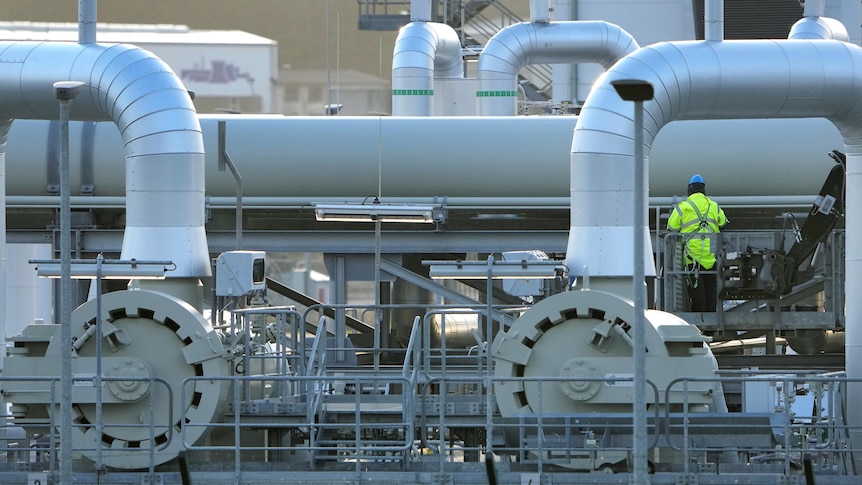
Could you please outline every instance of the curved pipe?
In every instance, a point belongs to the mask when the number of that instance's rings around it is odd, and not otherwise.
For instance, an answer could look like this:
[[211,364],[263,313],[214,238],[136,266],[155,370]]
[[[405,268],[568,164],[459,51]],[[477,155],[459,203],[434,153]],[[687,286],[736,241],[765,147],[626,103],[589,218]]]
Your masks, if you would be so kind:
[[122,253],[122,259],[171,260],[178,266],[170,277],[201,277],[210,275],[209,257],[204,226],[204,153],[202,132],[191,98],[176,74],[162,61],[150,53],[134,46],[120,45],[26,42],[0,43],[0,119],[55,119],[59,110],[52,83],[63,80],[81,81],[87,84],[72,105],[70,118],[78,120],[101,121],[113,120],[123,140],[126,162],[126,198],[127,214]]
[[788,39],[831,39],[849,42],[849,35],[844,24],[835,19],[824,17],[825,13],[825,0],[805,0],[804,5],[803,18],[797,21],[792,27],[788,35]]
[[[633,104],[621,100],[610,83],[619,79],[637,79],[652,82],[656,98],[644,103],[643,152],[647,166],[652,142],[659,130],[672,121],[687,119],[786,118],[822,117],[831,121],[843,136],[847,158],[846,195],[846,275],[847,377],[858,377],[862,364],[862,339],[859,334],[862,315],[862,300],[855,297],[862,285],[862,220],[857,213],[862,205],[862,84],[853,81],[862,77],[862,48],[849,43],[831,40],[760,40],[748,41],[659,43],[643,48],[621,60],[600,79],[586,100],[574,134],[571,153],[571,230],[568,243],[567,265],[577,276],[585,266],[592,277],[631,277],[633,265],[632,235],[643,232],[646,252],[652,253],[647,228],[633,228],[634,197],[648,197],[648,187],[635,187],[633,179]],[[690,171],[676,175],[681,187],[693,171],[721,170],[721,167],[700,167],[695,152]],[[861,397],[860,386],[853,386],[848,402]]]
[[478,113],[484,116],[514,116],[517,111],[517,76],[520,69],[531,64],[548,64],[597,63],[607,69],[624,56],[638,49],[638,45],[631,35],[617,25],[602,21],[562,21],[546,23],[516,23],[502,30],[490,39],[481,54],[477,69],[480,87],[477,93]]
[[[655,99],[645,103],[644,154],[648,162],[651,145],[659,130],[671,121],[687,119],[784,118],[823,117],[832,121],[843,135],[852,167],[861,160],[862,152],[852,142],[862,135],[862,127],[855,124],[862,114],[859,98],[862,88],[851,83],[851,77],[862,70],[862,51],[858,46],[836,41],[764,41],[751,41],[659,43],[643,48],[620,61],[599,80],[586,101],[574,133],[571,155],[571,230],[568,246],[568,266],[577,273],[586,264],[592,276],[631,276],[633,264],[631,248],[634,197],[647,197],[647,188],[635,189],[633,179],[633,104],[620,99],[610,83],[618,79],[641,79],[654,84]],[[695,153],[690,163],[709,180],[709,172],[722,167],[700,167]],[[684,187],[690,172],[678,173],[677,186]],[[853,185],[852,168],[848,172],[848,187]],[[831,77],[824,74],[825,66],[830,66]],[[848,239],[852,220],[848,214]],[[848,200],[847,208],[856,207]]]
[[791,29],[788,38],[797,40],[806,39],[829,39],[849,42],[849,35],[845,26],[838,20],[826,17],[814,16],[816,17],[805,17],[796,22]]
[[444,24],[429,22],[411,22],[401,29],[396,40],[394,48],[392,74],[392,92],[393,116],[430,116],[432,112],[432,104],[435,78],[464,78],[464,65],[459,37],[452,27]]

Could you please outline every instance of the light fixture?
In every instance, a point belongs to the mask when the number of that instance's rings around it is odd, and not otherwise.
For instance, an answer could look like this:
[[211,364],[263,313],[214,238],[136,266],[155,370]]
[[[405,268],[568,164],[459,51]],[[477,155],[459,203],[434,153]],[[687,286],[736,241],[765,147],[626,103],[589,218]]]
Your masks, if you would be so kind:
[[615,80],[610,83],[622,99],[626,101],[647,101],[653,99],[654,95],[654,88],[648,81],[636,79],[621,79]]
[[316,221],[368,222],[392,222],[415,223],[431,223],[435,221],[435,207],[430,205],[394,205],[378,203],[365,204],[315,204],[315,211]]
[[[101,268],[97,268],[98,261],[95,259],[71,260],[71,279],[89,279],[96,278],[101,273],[101,279],[164,279],[166,272],[174,269],[175,265],[170,261],[148,261],[126,260],[101,260]],[[28,263],[37,265],[36,269],[38,277],[53,278],[61,278],[61,262],[57,260],[30,259]]]
[[429,277],[433,279],[487,279],[490,273],[492,279],[551,279],[562,273],[566,273],[566,266],[554,261],[523,261],[493,261],[489,262],[479,261],[422,261],[423,265],[429,266]]

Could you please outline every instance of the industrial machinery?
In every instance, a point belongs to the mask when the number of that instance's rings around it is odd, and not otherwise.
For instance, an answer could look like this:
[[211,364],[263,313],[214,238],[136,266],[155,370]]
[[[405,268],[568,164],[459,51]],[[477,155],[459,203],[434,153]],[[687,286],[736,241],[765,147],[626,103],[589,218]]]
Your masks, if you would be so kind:
[[[88,458],[116,468],[144,468],[152,459],[157,465],[173,459],[183,447],[183,440],[196,442],[204,432],[203,427],[186,430],[180,440],[183,423],[192,420],[220,420],[226,405],[228,382],[197,380],[184,388],[183,380],[196,376],[224,376],[228,374],[228,364],[220,337],[206,320],[190,305],[168,294],[146,290],[134,289],[106,293],[101,298],[101,313],[97,312],[97,300],[91,300],[73,312],[73,343],[61,343],[59,324],[33,324],[26,327],[22,335],[14,338],[5,370],[7,376],[44,376],[56,374],[62,351],[73,351],[73,375],[81,379],[73,385],[73,407],[74,413],[73,440]],[[49,380],[4,382],[3,393],[12,406],[11,410],[15,422],[36,434],[49,434],[59,414],[59,403],[55,402],[57,382]],[[104,376],[98,386],[91,383],[101,372]]]
[[[292,154],[283,162],[321,185],[305,184],[296,220],[312,235],[303,251],[335,251],[319,247],[318,227],[311,222],[308,197],[343,197],[338,186],[315,170],[301,171],[298,160],[315,160],[301,146],[342,166],[332,170],[365,195],[397,185],[391,196],[417,198],[435,173],[447,183],[447,197],[483,197],[463,218],[450,223],[470,233],[483,222],[546,239],[544,229],[524,229],[520,211],[503,212],[513,198],[568,193],[571,221],[563,280],[582,286],[527,289],[505,304],[494,300],[491,261],[483,303],[399,266],[381,255],[381,219],[375,221],[375,304],[362,309],[347,304],[348,261],[333,257],[333,305],[311,303],[305,311],[268,305],[264,251],[223,252],[213,263],[207,236],[226,232],[211,220],[205,188],[204,126],[195,114],[188,92],[160,61],[129,47],[97,45],[83,28],[80,44],[11,43],[3,52],[5,118],[51,119],[57,106],[46,85],[60,73],[87,86],[75,109],[85,121],[113,121],[122,135],[127,165],[125,214],[111,224],[124,225],[122,256],[173,260],[178,269],[172,279],[96,295],[60,324],[32,324],[12,339],[0,387],[13,415],[9,426],[25,431],[20,447],[36,456],[17,459],[35,472],[53,472],[58,428],[62,442],[72,435],[74,458],[94,462],[98,482],[106,471],[138,471],[141,484],[193,455],[210,470],[221,465],[232,483],[243,483],[245,472],[290,471],[292,481],[342,483],[448,483],[482,465],[509,473],[504,483],[537,483],[556,470],[552,483],[579,483],[570,471],[628,472],[633,449],[632,402],[646,401],[651,465],[682,473],[675,482],[695,483],[692,467],[745,466],[748,472],[773,471],[777,483],[785,483],[803,451],[813,453],[819,470],[852,479],[854,416],[841,405],[824,414],[819,397],[805,417],[787,404],[806,379],[828,387],[829,402],[850,403],[859,390],[842,375],[724,376],[698,327],[673,314],[652,310],[644,312],[647,396],[633,396],[634,305],[624,296],[634,283],[634,264],[652,263],[648,228],[632,221],[630,202],[647,202],[647,185],[630,179],[631,106],[608,88],[611,81],[636,75],[664,94],[643,105],[649,124],[643,144],[650,149],[663,125],[702,118],[825,118],[847,143],[849,164],[859,163],[860,109],[850,100],[857,99],[862,50],[839,39],[723,42],[712,28],[703,42],[662,42],[632,51],[609,65],[580,110],[579,120],[536,117],[529,129],[505,119],[340,118],[280,120],[276,117],[237,118],[231,132],[253,142],[243,157],[267,164],[275,152]],[[812,248],[842,204],[843,168],[829,178],[798,249],[739,264],[740,294],[781,294],[796,281],[795,271]],[[542,177],[535,192],[494,155],[474,150],[495,144],[520,164],[535,157],[551,127],[565,146]],[[757,413],[728,413],[726,386],[757,379],[781,380],[782,410],[773,405]],[[430,297],[416,304],[382,304],[380,272],[414,283]],[[488,248],[501,233],[489,231],[456,247],[444,240],[416,231],[439,252],[495,253],[519,248]],[[299,194],[272,170],[254,170],[253,193]],[[57,368],[71,353],[71,397],[58,390]],[[229,204],[237,211],[236,248],[243,230],[241,182]],[[514,74],[511,87],[483,97],[494,103],[518,100]],[[210,318],[204,316],[201,280],[214,276]],[[525,137],[520,154],[502,142],[504,126]],[[493,163],[491,171],[450,155],[454,150]],[[478,166],[482,184],[466,182],[466,165]],[[425,68],[427,87],[408,91],[431,95],[435,73]],[[628,242],[643,235],[646,250],[636,255]],[[397,152],[385,149],[384,140],[410,141]],[[825,76],[820,68],[835,59],[838,76]],[[72,431],[58,410],[73,408]],[[541,21],[535,30],[554,32],[559,24]],[[421,252],[405,243],[389,253]],[[442,156],[425,149],[422,142],[446,149]],[[451,142],[450,130],[464,136],[464,146]],[[267,132],[287,148],[260,141]],[[541,212],[553,212],[553,201],[540,200]],[[336,228],[325,239],[342,241],[344,233]],[[335,156],[320,147],[346,150],[349,156]],[[460,317],[434,319],[444,308]],[[557,44],[549,37],[537,43],[543,49]],[[339,251],[371,252],[357,249],[348,241]],[[498,175],[520,191],[487,178]],[[848,299],[848,320],[859,305]],[[557,176],[568,165],[571,179]],[[549,192],[548,179],[563,188]],[[747,178],[760,185],[751,166]],[[267,241],[282,251],[288,243]],[[306,139],[292,144],[287,134]],[[4,141],[9,122],[0,126]]]
[[[365,384],[353,385],[344,372],[363,375],[362,381],[397,382],[401,388],[396,413],[404,423],[396,438],[408,444],[421,428],[422,414],[408,411],[438,400],[378,368],[353,363],[351,368],[336,367],[337,353],[308,352],[305,361],[295,366],[253,368],[248,362],[266,342],[296,337],[296,328],[276,327],[262,315],[272,308],[261,305],[261,315],[249,314],[248,325],[219,326],[218,332],[194,307],[166,293],[136,288],[106,293],[76,309],[72,316],[74,340],[65,346],[60,340],[59,325],[32,324],[17,337],[6,361],[5,375],[23,379],[3,383],[3,394],[11,404],[15,424],[24,427],[34,439],[49,435],[58,415],[54,381],[36,377],[54,374],[64,348],[73,352],[74,395],[74,443],[89,460],[119,469],[139,469],[171,461],[186,447],[223,440],[210,433],[210,426],[230,420],[229,413],[238,411],[251,417],[279,402],[274,423],[295,422],[296,416],[332,423],[333,431],[317,435],[302,434],[316,442],[314,456],[320,456],[334,435],[350,442],[357,439],[354,421],[342,422],[340,406],[363,410],[391,392],[391,383],[370,394]],[[559,293],[542,300],[495,336],[492,349],[495,400],[503,418],[631,412],[632,302],[606,292],[585,290]],[[716,382],[698,382],[665,395],[669,383],[681,376],[716,377],[717,364],[698,329],[667,312],[647,311],[648,372],[657,392],[647,392],[650,410],[704,412],[724,409],[722,389]],[[261,252],[241,251],[223,254],[216,260],[215,294],[238,302],[238,312],[263,291],[264,258]],[[228,378],[299,379],[299,369],[313,369],[320,382],[314,385],[271,386],[264,392],[230,392],[233,386],[249,386]],[[305,339],[295,338],[291,348],[280,348],[279,355],[304,356]],[[445,362],[424,369],[427,376],[447,375]],[[482,376],[483,352],[470,361],[478,366],[467,374]],[[624,461],[625,453],[609,454],[599,465]],[[433,346],[443,345],[438,337],[418,350],[431,357]],[[463,344],[453,341],[453,347],[438,350],[455,356]],[[581,468],[578,460],[567,460],[562,466]],[[473,399],[480,403],[485,396],[472,392]],[[420,336],[422,326],[417,324],[412,332]],[[405,369],[415,356],[406,354]],[[440,331],[440,320],[428,319]]]
[[[533,382],[500,380],[494,385],[501,413],[506,416],[528,413],[630,412],[632,400],[632,369],[633,341],[630,332],[634,314],[632,301],[601,291],[585,290],[560,293],[537,304],[528,310],[507,330],[497,335],[492,346],[495,363],[495,378],[517,378],[562,377],[565,381],[540,384]],[[691,411],[720,410],[725,408],[720,387],[714,382],[700,382],[689,387],[689,395],[671,393],[669,402],[663,397],[669,383],[680,376],[680,370],[685,369],[685,376],[715,377],[718,366],[707,345],[708,340],[696,328],[672,314],[658,311],[646,311],[645,343],[647,348],[647,372],[661,399],[657,403],[650,389],[646,400],[650,408],[666,406],[677,410],[685,403]]]
[[[551,425],[537,433],[573,437],[549,453],[559,465],[584,470],[625,471],[627,456],[626,452],[606,450],[599,453],[592,449],[605,438],[607,447],[612,434],[622,432],[612,415],[632,412],[634,381],[632,363],[634,342],[631,333],[634,311],[632,301],[601,291],[585,290],[561,293],[541,301],[525,312],[511,327],[497,335],[492,346],[497,404],[503,417],[514,418],[545,416],[579,416],[582,420],[567,432]],[[717,381],[693,381],[689,386],[669,389],[671,382],[683,376],[708,379],[716,377],[718,366],[707,344],[708,340],[696,328],[670,313],[648,310],[645,316],[646,372],[652,387],[647,387],[644,401],[651,413],[687,410],[692,413],[726,411],[722,389]],[[512,446],[524,439],[511,432],[507,436]]]
[[744,250],[728,253],[722,261],[721,275],[722,283],[719,298],[726,300],[769,299],[790,293],[794,286],[812,277],[808,265],[817,248],[828,236],[844,213],[844,203],[846,156],[841,152],[834,150],[828,155],[837,163],[830,171],[801,228],[794,227],[794,241],[789,250],[785,251],[783,233],[777,248],[756,248],[748,247]]

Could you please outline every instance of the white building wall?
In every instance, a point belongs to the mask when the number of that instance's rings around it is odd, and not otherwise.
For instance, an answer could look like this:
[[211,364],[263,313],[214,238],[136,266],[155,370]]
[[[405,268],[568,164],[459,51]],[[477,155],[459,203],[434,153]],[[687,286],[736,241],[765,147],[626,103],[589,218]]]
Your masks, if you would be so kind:
[[[276,41],[246,32],[233,30],[219,31],[193,30],[184,25],[140,24],[98,24],[96,42],[132,44],[151,52],[167,63],[180,77],[187,88],[195,93],[196,98],[254,98],[259,100],[258,107],[260,113],[277,113],[278,108],[275,94],[278,80],[278,47]],[[72,23],[19,22],[0,22],[0,41],[45,41],[78,42],[78,24]]]

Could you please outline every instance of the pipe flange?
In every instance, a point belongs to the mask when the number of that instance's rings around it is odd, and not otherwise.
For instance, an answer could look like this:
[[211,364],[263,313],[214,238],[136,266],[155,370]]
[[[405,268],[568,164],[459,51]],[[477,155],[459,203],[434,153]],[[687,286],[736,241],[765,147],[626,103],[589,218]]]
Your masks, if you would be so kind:
[[152,376],[149,366],[143,360],[135,358],[128,358],[115,361],[111,369],[106,372],[106,377],[115,378],[122,378],[122,380],[108,380],[107,389],[117,398],[123,401],[133,402],[139,400],[149,393],[150,387],[150,382],[149,380]]
[[565,363],[561,368],[559,375],[562,377],[569,377],[573,379],[569,381],[563,381],[560,385],[563,393],[572,400],[581,402],[590,400],[597,395],[601,387],[601,381],[597,380],[584,380],[581,378],[600,378],[601,376],[598,365],[593,361],[589,359],[579,358],[573,358]]

